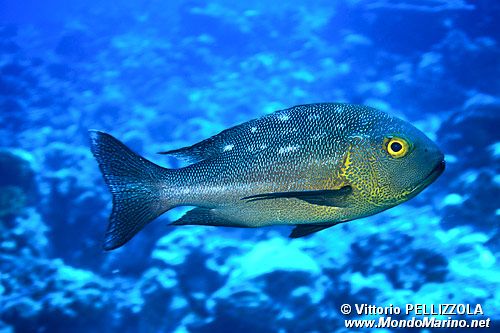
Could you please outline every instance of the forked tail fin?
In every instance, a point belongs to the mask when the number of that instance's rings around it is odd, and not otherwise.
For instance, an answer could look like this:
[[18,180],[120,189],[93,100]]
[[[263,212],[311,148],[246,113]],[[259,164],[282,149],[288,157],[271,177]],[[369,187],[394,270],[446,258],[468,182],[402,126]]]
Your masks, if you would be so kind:
[[170,180],[172,171],[161,167],[143,158],[132,151],[108,133],[90,130],[91,150],[98,163],[104,179],[113,197],[113,207],[105,237],[104,250],[110,250],[120,247],[128,241],[152,220],[173,207],[167,204],[165,189]]

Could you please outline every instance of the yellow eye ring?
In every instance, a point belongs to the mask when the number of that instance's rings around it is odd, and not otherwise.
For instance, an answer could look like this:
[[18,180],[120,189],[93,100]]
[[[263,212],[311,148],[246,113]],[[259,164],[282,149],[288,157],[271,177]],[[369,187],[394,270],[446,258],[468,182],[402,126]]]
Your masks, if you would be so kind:
[[403,157],[407,155],[409,151],[409,145],[407,141],[401,138],[389,138],[387,141],[386,145],[386,149],[389,154],[390,155],[394,158],[399,158]]

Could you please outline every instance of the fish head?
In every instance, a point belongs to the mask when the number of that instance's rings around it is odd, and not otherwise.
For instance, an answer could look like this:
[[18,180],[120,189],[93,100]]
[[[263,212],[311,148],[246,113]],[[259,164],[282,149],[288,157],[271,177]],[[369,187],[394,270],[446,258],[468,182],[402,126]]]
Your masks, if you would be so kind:
[[348,182],[355,191],[357,197],[356,201],[365,207],[357,207],[365,211],[367,215],[389,208],[411,199],[433,182],[441,175],[445,167],[444,156],[439,147],[422,132],[407,122],[378,111],[371,119],[370,125],[362,127],[362,130],[353,131],[354,134],[349,136],[349,147],[343,170]]

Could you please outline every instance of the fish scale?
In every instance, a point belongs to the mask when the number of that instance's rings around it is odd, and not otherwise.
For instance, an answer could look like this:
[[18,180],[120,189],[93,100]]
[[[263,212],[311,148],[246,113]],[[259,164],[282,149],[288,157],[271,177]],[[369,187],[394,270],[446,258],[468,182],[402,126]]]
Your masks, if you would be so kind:
[[[91,132],[91,147],[114,198],[114,204],[104,246],[108,250],[121,246],[150,221],[169,209],[179,206],[196,206],[171,225],[198,225],[256,227],[281,224],[297,226],[290,237],[300,237],[340,223],[374,214],[394,206],[414,196],[437,178],[444,168],[443,155],[432,141],[410,124],[370,107],[338,103],[321,103],[296,106],[270,114],[227,129],[216,135],[191,146],[162,153],[190,161],[190,165],[177,169],[162,168],[142,158],[108,134],[96,131]],[[395,137],[408,144],[408,156],[397,158],[389,155],[387,141]],[[129,164],[133,167],[130,174],[125,173]],[[135,185],[127,187],[127,182]]]

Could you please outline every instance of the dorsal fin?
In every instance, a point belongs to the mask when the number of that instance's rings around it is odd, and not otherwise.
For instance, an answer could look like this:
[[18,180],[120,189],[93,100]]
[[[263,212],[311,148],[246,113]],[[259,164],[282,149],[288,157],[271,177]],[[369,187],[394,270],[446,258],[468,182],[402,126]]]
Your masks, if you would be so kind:
[[211,137],[200,142],[190,146],[158,153],[159,154],[167,155],[172,156],[178,158],[187,162],[193,163],[198,162],[202,160],[208,159],[219,154],[215,149],[217,147],[214,143],[214,137]]
[[[241,125],[237,125],[230,128],[226,129],[215,135],[202,141],[187,147],[163,152],[159,152],[159,154],[167,155],[175,157],[191,163],[193,163],[216,157],[222,153],[230,150],[234,147],[231,142],[241,129]],[[250,124],[257,120],[254,120],[247,123]]]
[[[301,142],[307,142],[311,136],[323,136],[334,132],[331,128],[325,128],[316,126],[321,117],[327,119],[331,110],[337,110],[341,108],[336,104],[313,104],[311,105],[301,105],[286,109],[280,110],[232,127],[222,131],[215,135],[191,146],[159,153],[161,154],[173,156],[193,163],[216,158],[223,154],[239,158],[246,158],[249,154],[254,155],[261,153],[267,149],[284,147],[288,144],[300,145]],[[309,133],[310,125],[317,129],[317,133]],[[296,126],[298,121],[302,126]]]

